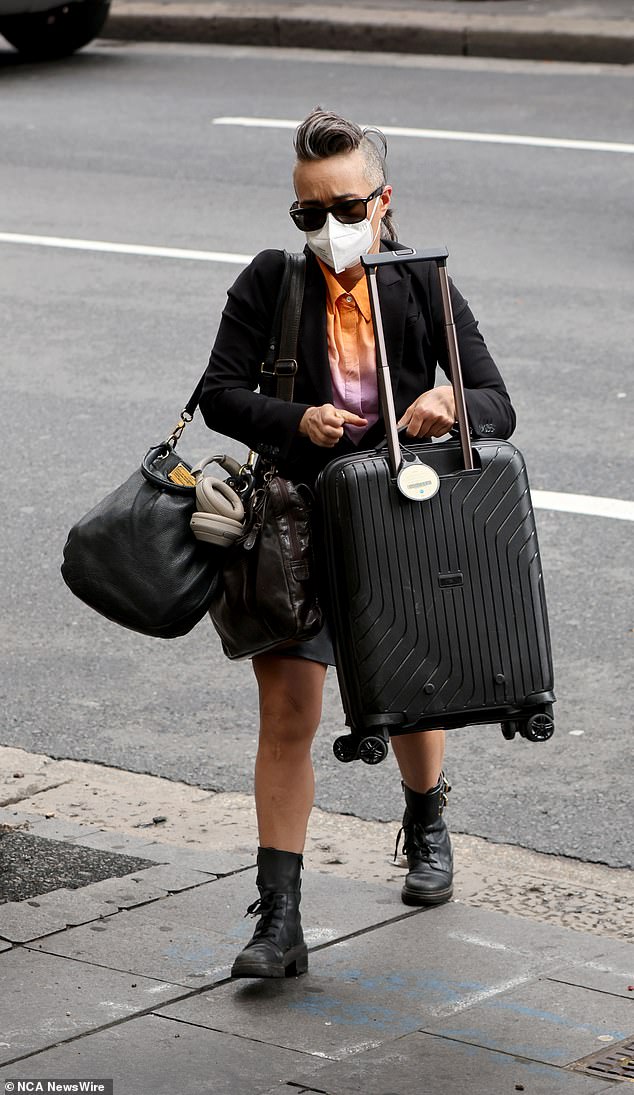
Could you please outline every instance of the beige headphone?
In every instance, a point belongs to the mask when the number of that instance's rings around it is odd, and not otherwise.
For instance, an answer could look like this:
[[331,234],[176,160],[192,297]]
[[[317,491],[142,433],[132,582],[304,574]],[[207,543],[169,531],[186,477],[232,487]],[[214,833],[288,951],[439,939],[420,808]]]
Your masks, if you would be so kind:
[[245,510],[240,496],[228,480],[223,480],[212,474],[204,474],[205,468],[212,463],[216,463],[229,473],[230,480],[240,478],[243,468],[237,461],[228,455],[213,455],[202,460],[190,470],[196,481],[196,497],[197,511],[192,514],[190,526],[197,539],[214,545],[227,547],[241,536],[244,530]]

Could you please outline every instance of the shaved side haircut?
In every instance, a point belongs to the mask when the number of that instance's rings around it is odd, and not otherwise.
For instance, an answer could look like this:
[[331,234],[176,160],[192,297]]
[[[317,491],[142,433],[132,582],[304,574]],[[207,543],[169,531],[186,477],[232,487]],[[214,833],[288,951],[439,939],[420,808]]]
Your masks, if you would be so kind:
[[[361,150],[369,186],[374,190],[387,183],[386,163],[387,151],[387,141],[385,135],[379,130],[371,127],[363,128],[335,113],[316,107],[305,119],[296,130],[293,143],[298,163],[326,159],[337,154]],[[397,239],[392,211],[389,207],[381,222],[381,237],[393,240]]]

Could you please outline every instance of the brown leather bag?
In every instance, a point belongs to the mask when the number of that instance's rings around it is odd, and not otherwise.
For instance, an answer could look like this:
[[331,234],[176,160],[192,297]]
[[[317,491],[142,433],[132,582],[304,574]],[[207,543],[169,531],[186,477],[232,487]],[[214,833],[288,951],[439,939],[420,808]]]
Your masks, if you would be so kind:
[[[256,488],[251,498],[247,529],[243,537],[226,550],[226,562],[218,578],[209,613],[222,642],[225,654],[232,659],[245,658],[311,638],[324,625],[313,571],[311,525],[312,492],[305,486],[280,477],[272,464],[255,460]],[[296,349],[305,273],[305,255],[288,255],[286,276],[282,284],[283,307],[278,354],[263,364],[263,372],[277,377],[277,397],[292,401],[296,361]]]
[[312,496],[309,489],[270,472],[265,475],[263,485],[254,496],[251,528],[243,542],[226,550],[228,558],[222,571],[210,610],[212,621],[221,639],[225,654],[232,659],[245,658],[310,638],[321,628],[323,621],[316,590],[313,570],[310,519]]

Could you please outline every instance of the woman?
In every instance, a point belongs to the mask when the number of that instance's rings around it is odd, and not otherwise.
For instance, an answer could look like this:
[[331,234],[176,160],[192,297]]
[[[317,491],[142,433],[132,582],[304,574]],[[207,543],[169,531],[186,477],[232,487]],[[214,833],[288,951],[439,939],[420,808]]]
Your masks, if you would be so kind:
[[[210,360],[200,405],[207,425],[254,448],[273,452],[281,475],[304,482],[312,481],[329,460],[357,449],[374,447],[384,435],[378,404],[374,342],[367,287],[359,255],[398,247],[390,209],[392,190],[385,177],[385,138],[377,131],[365,131],[341,116],[316,108],[295,132],[294,202],[289,213],[306,238],[307,270],[300,328],[294,402],[287,403],[258,389],[284,264],[283,251],[262,251],[232,285]],[[257,883],[261,899],[250,909],[261,914],[253,937],[232,965],[233,977],[281,977],[306,971],[307,957],[299,909],[302,856],[314,791],[311,746],[321,715],[326,666],[335,664],[332,644],[326,627],[312,640],[252,658],[259,691],[260,730],[255,772],[255,794],[259,839]],[[411,437],[441,437],[454,425],[456,416],[451,385],[433,387],[437,363],[447,367],[442,305],[433,264],[379,268],[379,290],[397,414]],[[450,900],[454,880],[451,842],[442,814],[448,787],[443,776],[444,733],[441,729],[392,738],[405,795],[404,848],[409,868],[401,896],[407,904],[434,905]],[[516,421],[505,387],[464,298],[453,288],[454,315],[463,368],[468,414],[473,435],[508,438]]]

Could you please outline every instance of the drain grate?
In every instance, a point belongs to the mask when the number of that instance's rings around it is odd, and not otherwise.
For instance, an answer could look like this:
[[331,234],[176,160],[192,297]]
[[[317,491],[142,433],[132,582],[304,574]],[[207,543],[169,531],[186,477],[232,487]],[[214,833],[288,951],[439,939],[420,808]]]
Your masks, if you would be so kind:
[[634,1083],[634,1036],[627,1040],[600,1051],[576,1062],[571,1066],[574,1070],[583,1072],[590,1075],[623,1080]]

